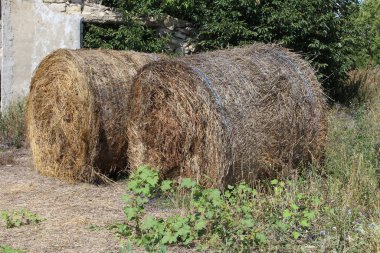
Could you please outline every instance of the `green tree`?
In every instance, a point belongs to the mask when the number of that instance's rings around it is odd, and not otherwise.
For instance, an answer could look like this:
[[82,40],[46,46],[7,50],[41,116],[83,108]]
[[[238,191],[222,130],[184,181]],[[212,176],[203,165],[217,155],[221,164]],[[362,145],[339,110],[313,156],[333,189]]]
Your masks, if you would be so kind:
[[[254,42],[277,43],[301,53],[312,62],[314,68],[320,72],[319,76],[330,96],[340,100],[342,84],[346,77],[346,73],[355,65],[353,55],[358,46],[359,31],[355,27],[355,18],[359,10],[359,4],[358,0],[242,0],[161,0],[143,0],[139,1],[125,0],[108,0],[104,3],[122,9],[128,21],[134,17],[143,16],[157,16],[166,14],[192,22],[198,29],[198,49],[205,50],[223,48]],[[107,42],[103,35],[104,31],[93,29],[89,37],[99,46],[103,40],[106,46],[114,48],[114,43],[119,43],[117,49],[123,48],[130,49],[132,44],[123,45],[123,38],[126,42],[130,40],[135,42],[133,49],[140,50],[147,41],[149,51],[161,51],[164,47],[155,40],[152,33],[149,41],[141,33],[142,28],[138,26],[124,27],[117,30],[116,37],[121,38],[121,40]],[[108,29],[108,37],[114,38]],[[121,33],[125,34],[124,38],[117,35]],[[125,32],[124,29],[131,29],[131,32]],[[97,37],[103,37],[99,41]]]
[[357,59],[357,63],[358,67],[362,67],[368,64],[375,64],[380,65],[380,0],[364,0],[360,8],[359,14],[356,21],[356,26],[359,28],[361,41],[361,48],[358,48]]

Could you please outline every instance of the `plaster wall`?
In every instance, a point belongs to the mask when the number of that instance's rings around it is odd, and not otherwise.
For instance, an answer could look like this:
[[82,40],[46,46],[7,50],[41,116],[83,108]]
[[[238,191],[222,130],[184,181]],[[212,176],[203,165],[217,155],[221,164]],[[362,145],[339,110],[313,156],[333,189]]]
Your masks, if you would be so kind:
[[81,47],[81,30],[82,24],[80,15],[68,15],[55,12],[50,9],[40,0],[1,0],[2,24],[2,54],[1,79],[1,110],[3,111],[14,101],[27,95],[30,87],[30,81],[34,71],[42,59],[49,53],[59,48],[66,48],[77,49]]

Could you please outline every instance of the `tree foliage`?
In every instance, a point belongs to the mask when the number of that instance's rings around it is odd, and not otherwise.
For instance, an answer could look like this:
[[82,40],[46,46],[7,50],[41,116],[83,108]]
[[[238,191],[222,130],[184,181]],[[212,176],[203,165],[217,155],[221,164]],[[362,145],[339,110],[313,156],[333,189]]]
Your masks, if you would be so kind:
[[[358,0],[236,0],[161,0],[143,0],[139,1],[125,0],[107,0],[102,3],[123,10],[127,21],[131,22],[135,16],[157,16],[166,14],[192,22],[198,29],[198,47],[202,50],[216,49],[256,42],[277,43],[301,53],[312,62],[313,66],[319,71],[321,80],[332,97],[339,98],[340,90],[340,85],[345,78],[347,71],[355,65],[353,56],[359,43],[360,29],[356,29],[358,22],[356,18],[360,6]],[[154,34],[142,25],[135,22],[132,26],[125,25],[117,29],[111,30],[101,30],[92,26],[87,32],[85,39],[88,47],[95,47],[104,46],[120,49],[134,49],[148,51],[162,51],[164,47],[161,39],[155,38]],[[373,46],[369,46],[371,54],[374,50]],[[376,0],[366,0],[370,2],[379,2]],[[89,39],[93,43],[88,43]]]
[[375,64],[380,65],[380,0],[364,0],[360,8],[359,14],[356,20],[356,26],[360,28],[361,45],[357,53],[357,57],[356,58],[358,67],[361,67],[368,64]]

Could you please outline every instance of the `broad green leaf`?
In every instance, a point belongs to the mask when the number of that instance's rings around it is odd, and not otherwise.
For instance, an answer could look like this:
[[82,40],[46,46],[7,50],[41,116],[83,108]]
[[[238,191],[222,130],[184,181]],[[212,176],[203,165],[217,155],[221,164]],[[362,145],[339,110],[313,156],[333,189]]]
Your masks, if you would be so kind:
[[203,219],[201,219],[195,223],[194,229],[198,231],[204,229],[206,226],[206,221]]
[[186,179],[183,179],[181,183],[181,187],[189,189],[194,187],[196,186],[196,182],[195,182],[189,178],[184,178]]
[[300,236],[301,234],[299,232],[295,231],[292,233],[293,238],[297,240]]
[[310,225],[306,219],[302,219],[304,220],[301,220],[300,224],[301,226],[306,228],[310,227]]
[[278,184],[278,180],[276,179],[275,179],[270,182],[272,186],[273,185],[277,185]]
[[148,215],[144,220],[142,227],[145,229],[150,229],[156,226],[157,222],[153,216],[152,215]]
[[161,190],[164,192],[166,192],[170,190],[171,189],[172,181],[168,180],[164,180],[161,184]]
[[283,218],[288,218],[292,216],[292,212],[291,214],[290,210],[286,209],[283,211]]

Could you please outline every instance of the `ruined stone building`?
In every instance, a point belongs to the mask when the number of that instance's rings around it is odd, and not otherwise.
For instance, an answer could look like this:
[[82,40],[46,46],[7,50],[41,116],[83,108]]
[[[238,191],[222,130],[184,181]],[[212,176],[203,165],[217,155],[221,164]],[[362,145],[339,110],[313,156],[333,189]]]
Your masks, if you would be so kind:
[[[1,110],[4,111],[13,102],[27,95],[30,87],[30,81],[34,71],[42,59],[49,53],[59,48],[65,48],[76,49],[81,48],[82,42],[83,23],[117,23],[122,21],[122,14],[111,8],[101,5],[101,0],[1,0],[1,28],[2,38],[0,42],[1,70]],[[171,51],[181,53],[188,53],[195,50],[191,43],[194,31],[190,23],[170,17],[165,17],[160,20],[148,18],[143,20],[146,25],[156,28],[158,36],[166,32],[173,35],[168,47]]]

